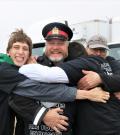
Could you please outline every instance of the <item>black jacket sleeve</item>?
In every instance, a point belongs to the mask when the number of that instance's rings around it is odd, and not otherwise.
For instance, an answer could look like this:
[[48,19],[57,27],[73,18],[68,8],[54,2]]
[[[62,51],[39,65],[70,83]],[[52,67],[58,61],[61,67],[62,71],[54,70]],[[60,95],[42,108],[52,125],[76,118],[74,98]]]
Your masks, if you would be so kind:
[[58,66],[63,69],[66,73],[69,79],[70,83],[75,84],[75,86],[79,79],[81,79],[84,75],[82,73],[82,69],[86,70],[93,71],[97,72],[100,76],[103,82],[103,84],[99,86],[102,86],[106,91],[111,92],[115,92],[120,91],[120,61],[115,60],[113,59],[105,60],[105,62],[109,63],[110,67],[112,68],[113,74],[114,75],[109,75],[103,72],[100,68],[100,66],[98,62],[97,63],[97,58],[95,61],[95,59],[81,58],[81,57],[75,60],[64,63],[63,63],[59,65]]
[[100,74],[102,80],[105,87],[106,91],[111,92],[116,92],[120,91],[120,75],[115,74],[110,76],[104,74]]
[[9,94],[10,94],[19,82],[23,81],[28,77],[26,77],[23,75],[19,73],[18,72],[18,68],[17,66],[6,63],[1,63],[0,66],[0,90]]
[[111,59],[109,60],[108,60],[113,72],[113,74],[109,76],[105,74],[100,74],[101,80],[102,78],[103,83],[105,86],[107,91],[112,92],[116,92],[120,91],[120,61],[112,59]]
[[64,70],[68,77],[70,84],[76,86],[78,81],[85,75],[82,73],[83,68],[85,70],[97,71],[96,72],[98,71],[98,66],[94,63],[96,62],[92,62],[87,59],[83,57],[80,57],[74,60],[69,61],[64,63],[60,63],[58,66]]
[[27,120],[28,121],[34,122],[33,123],[33,124],[38,125],[39,125],[47,111],[48,111],[48,108],[44,106],[32,99],[21,96],[15,95],[17,94],[12,94],[9,99],[9,104],[12,109],[19,115],[23,118]]

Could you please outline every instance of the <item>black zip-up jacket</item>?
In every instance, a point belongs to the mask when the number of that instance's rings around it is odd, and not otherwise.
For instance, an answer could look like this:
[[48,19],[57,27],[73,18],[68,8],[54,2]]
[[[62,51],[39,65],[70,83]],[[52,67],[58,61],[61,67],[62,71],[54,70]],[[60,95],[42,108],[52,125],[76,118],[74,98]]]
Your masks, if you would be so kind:
[[[19,75],[18,72],[18,67],[7,63],[0,63],[0,135],[11,135],[13,134],[14,124],[14,114],[10,108],[8,104],[9,95],[19,82],[24,81],[26,77],[22,75]],[[12,79],[11,77],[12,75]]]

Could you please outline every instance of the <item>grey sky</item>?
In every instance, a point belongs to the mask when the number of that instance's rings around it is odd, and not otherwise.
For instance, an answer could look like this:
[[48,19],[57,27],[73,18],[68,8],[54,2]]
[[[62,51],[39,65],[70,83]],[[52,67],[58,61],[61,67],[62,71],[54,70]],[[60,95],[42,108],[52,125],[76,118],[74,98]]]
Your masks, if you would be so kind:
[[68,20],[69,23],[75,23],[88,20],[97,19],[105,19],[113,17],[120,16],[120,1],[118,0],[69,0],[18,0],[1,0],[0,3],[0,18],[1,16],[0,23],[0,52],[5,51],[5,50],[9,36],[9,34],[17,28],[22,28],[26,30],[33,24],[37,22],[44,22],[44,20],[49,20],[52,18],[53,21],[60,20]]

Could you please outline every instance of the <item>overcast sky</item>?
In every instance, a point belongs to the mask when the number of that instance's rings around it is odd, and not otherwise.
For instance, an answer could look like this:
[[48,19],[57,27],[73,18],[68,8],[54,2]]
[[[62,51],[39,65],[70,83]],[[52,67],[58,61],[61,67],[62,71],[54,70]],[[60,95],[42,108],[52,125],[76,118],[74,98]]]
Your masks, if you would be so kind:
[[25,31],[29,29],[31,25],[36,23],[39,22],[47,22],[49,20],[54,20],[52,21],[61,20],[67,20],[71,24],[81,22],[88,20],[97,19],[104,19],[106,20],[112,17],[116,17],[120,16],[120,1],[118,0],[18,0],[0,0],[0,48],[0,52],[6,51],[5,50],[7,44],[10,33],[16,29],[17,28],[23,28]]

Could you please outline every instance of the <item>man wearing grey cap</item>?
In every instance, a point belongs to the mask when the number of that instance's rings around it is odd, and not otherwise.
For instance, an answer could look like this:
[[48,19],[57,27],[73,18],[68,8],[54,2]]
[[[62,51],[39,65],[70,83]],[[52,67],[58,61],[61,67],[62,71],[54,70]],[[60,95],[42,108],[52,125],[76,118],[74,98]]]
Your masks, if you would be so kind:
[[[87,102],[82,105],[80,109],[80,107],[78,107],[78,119],[82,121],[79,121],[77,120],[76,132],[79,132],[79,128],[81,127],[80,133],[86,135],[94,133],[94,134],[107,135],[119,135],[120,133],[120,124],[119,117],[120,117],[119,113],[120,109],[119,102],[120,96],[119,92],[111,92],[111,96],[110,100],[105,106],[100,105],[96,106],[88,103]],[[109,76],[98,74],[92,71],[85,71],[84,69],[83,73],[86,75],[79,81],[79,88],[84,89],[89,89],[97,86],[103,84],[103,81],[107,80],[107,86],[110,88],[114,87],[112,88],[115,90],[120,89],[120,81],[119,83],[120,77],[120,65],[117,60],[109,56],[107,56],[107,51],[109,51],[109,49],[107,45],[107,41],[103,36],[99,35],[95,35],[89,39],[87,45],[87,49],[86,49],[89,55],[93,55],[104,58],[106,60],[107,60],[111,67],[114,74]],[[107,65],[102,65],[100,66],[105,67],[107,68]],[[113,75],[115,79],[113,80],[112,81]],[[83,111],[82,106],[85,106]],[[85,123],[87,123],[85,128],[84,125]],[[83,119],[83,117],[86,117],[86,119]],[[105,130],[103,132],[103,126]],[[87,129],[87,130],[85,129],[86,127]],[[82,112],[81,110],[82,108]],[[92,125],[91,123],[92,121]],[[111,125],[111,129],[110,127]]]
[[[107,51],[109,51],[109,47],[108,47],[106,38],[100,35],[95,35],[93,36],[88,40],[86,50],[88,54],[88,55],[92,55],[101,57],[105,59],[107,58],[110,59],[114,59],[110,57],[107,57]],[[100,77],[97,73],[89,71],[83,71],[83,72],[86,76],[81,79],[78,84],[80,88],[84,88],[88,89],[95,86],[100,83],[102,82],[100,81],[102,81]],[[92,75],[94,79],[95,78],[94,80],[91,80],[91,77]],[[86,75],[87,74],[89,75]]]
[[88,54],[91,55],[92,54],[93,55],[100,56],[105,58],[107,55],[107,50],[109,50],[109,48],[107,44],[107,40],[102,36],[100,35],[96,35],[92,37],[88,40],[87,47]]
[[[109,63],[111,67],[113,72],[118,72],[120,68],[120,66],[118,65],[120,65],[118,61],[113,58],[114,57],[107,56],[107,52],[109,51],[109,47],[108,47],[106,38],[100,35],[95,35],[91,37],[88,41],[86,51],[87,49],[88,55],[92,55],[101,57],[107,60]],[[96,84],[97,86],[99,82],[100,84],[102,80],[100,78],[97,74],[97,73],[90,71],[83,71],[84,74],[86,74],[86,76],[82,78],[79,82],[79,84],[80,88],[84,88],[88,89],[96,86]],[[119,82],[117,80],[119,80],[118,78],[114,83],[116,83],[117,88],[118,87],[120,86],[118,86]],[[91,79],[91,75],[93,79],[94,77],[94,80],[90,81]],[[102,77],[103,80],[107,79],[105,78],[107,77]],[[108,84],[110,88],[111,87],[112,87],[110,83]]]

